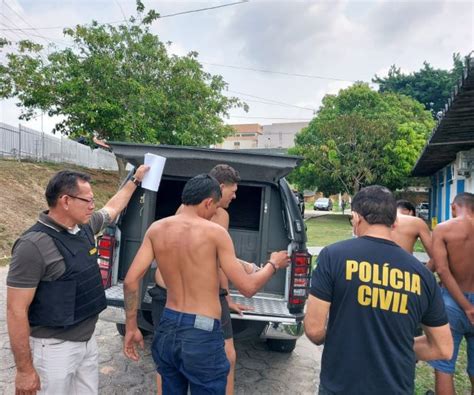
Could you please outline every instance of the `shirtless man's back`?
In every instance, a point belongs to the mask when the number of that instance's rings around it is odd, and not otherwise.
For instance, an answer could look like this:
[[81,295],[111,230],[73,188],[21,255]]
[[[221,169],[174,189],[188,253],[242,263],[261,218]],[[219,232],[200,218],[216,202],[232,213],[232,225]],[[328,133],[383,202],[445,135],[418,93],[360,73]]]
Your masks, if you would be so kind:
[[260,271],[249,275],[237,261],[232,241],[227,231],[221,226],[208,221],[216,212],[221,193],[218,181],[207,175],[201,175],[187,181],[182,196],[183,207],[178,215],[157,221],[149,228],[124,281],[126,317],[126,334],[124,340],[124,351],[126,356],[134,360],[139,359],[134,344],[143,345],[143,338],[137,326],[138,297],[140,281],[155,258],[158,263],[168,292],[166,306],[152,346],[152,353],[162,379],[163,393],[186,394],[190,384],[192,393],[199,392],[225,394],[229,364],[224,349],[224,340],[220,323],[221,309],[218,292],[219,282],[218,268],[222,268],[225,274],[245,296],[251,296],[268,281],[277,270],[288,266],[289,259],[285,251],[272,254],[270,259]]
[[[454,342],[454,355],[457,356],[459,345],[464,336],[468,343],[468,372],[473,386],[474,381],[474,277],[474,194],[466,193],[460,193],[454,200],[452,206],[453,219],[438,224],[433,232],[433,244],[432,253],[436,271],[439,275],[443,286],[443,295]],[[456,356],[449,361],[433,361],[429,363],[435,368],[436,388],[436,393],[445,394],[455,394],[453,378]]]
[[397,211],[397,219],[392,230],[392,240],[408,252],[413,254],[414,245],[419,237],[428,255],[430,255],[431,243],[431,233],[426,223],[420,218],[403,214]]

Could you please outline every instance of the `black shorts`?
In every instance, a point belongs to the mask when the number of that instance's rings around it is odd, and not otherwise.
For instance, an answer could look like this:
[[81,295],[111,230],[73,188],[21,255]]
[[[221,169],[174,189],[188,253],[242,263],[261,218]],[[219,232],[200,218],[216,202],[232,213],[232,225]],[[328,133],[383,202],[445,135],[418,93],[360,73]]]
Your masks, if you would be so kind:
[[[165,288],[164,288],[157,285],[148,291],[150,296],[152,297],[152,315],[154,330],[156,331],[162,316],[166,303],[167,292]],[[227,291],[223,289],[219,289],[219,297],[221,305],[221,325],[223,332],[224,339],[228,339],[233,338],[232,324],[231,322],[230,311],[226,297]]]

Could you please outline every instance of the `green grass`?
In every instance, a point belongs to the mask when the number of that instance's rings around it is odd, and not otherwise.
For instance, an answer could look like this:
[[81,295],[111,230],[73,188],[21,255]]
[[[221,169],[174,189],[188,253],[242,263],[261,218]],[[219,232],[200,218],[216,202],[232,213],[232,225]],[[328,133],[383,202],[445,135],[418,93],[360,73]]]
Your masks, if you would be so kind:
[[325,246],[344,239],[348,239],[352,237],[352,229],[349,223],[347,215],[333,215],[329,214],[326,215],[310,219],[306,221],[308,242],[307,245],[312,246]]
[[[467,361],[466,342],[463,338],[460,348],[457,360],[456,369],[454,378],[456,394],[471,394],[471,386],[469,378],[466,371]],[[433,369],[425,362],[421,361],[417,363],[415,374],[415,395],[424,395],[427,390],[434,390],[435,387],[434,382],[434,376]]]
[[[347,239],[352,237],[352,231],[346,215],[326,215],[306,221],[308,242],[308,246],[325,246],[341,240]],[[466,372],[467,359],[466,348],[466,343],[464,339],[461,344],[457,361],[456,372],[454,376],[456,392],[456,394],[470,394],[471,387],[469,378]],[[417,363],[415,375],[415,394],[420,395],[424,395],[427,390],[434,390],[434,376],[433,369],[426,363],[421,361]],[[424,252],[422,244],[418,241],[415,246],[415,251],[420,252]],[[316,261],[316,257],[313,257],[313,266]]]

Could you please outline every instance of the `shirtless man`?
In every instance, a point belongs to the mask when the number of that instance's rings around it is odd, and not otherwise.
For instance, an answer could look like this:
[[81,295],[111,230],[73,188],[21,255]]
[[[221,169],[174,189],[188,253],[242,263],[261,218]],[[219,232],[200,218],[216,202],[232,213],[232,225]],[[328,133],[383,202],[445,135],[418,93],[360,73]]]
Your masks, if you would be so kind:
[[[236,359],[236,354],[233,339],[233,335],[230,311],[234,311],[240,314],[245,310],[249,310],[252,308],[234,302],[229,294],[229,284],[228,280],[221,270],[219,270],[220,280],[220,286],[219,295],[222,309],[221,322],[221,326],[223,330],[225,345],[225,352],[230,364],[230,368],[227,382],[226,395],[232,395],[234,392],[234,378]],[[239,181],[241,180],[238,172],[230,166],[225,164],[218,164],[208,173],[219,182],[222,195],[216,212],[211,219],[211,221],[220,225],[228,231],[229,225],[229,215],[227,210],[231,202],[235,199]],[[155,273],[156,286],[149,291],[152,298],[152,312],[154,328],[157,329],[166,303],[166,288],[158,267]],[[159,373],[157,373],[157,395],[161,395],[161,379]],[[255,270],[251,264],[247,265],[242,261],[242,265],[246,265],[246,271],[249,272]],[[180,213],[182,205],[176,213]]]
[[471,394],[474,388],[474,274],[474,193],[461,193],[456,196],[451,206],[453,219],[438,224],[433,232],[433,246],[432,251],[435,268],[442,282],[442,293],[454,342],[454,353],[451,361],[433,361],[429,364],[435,369],[436,393],[446,395],[455,394],[453,376],[460,343],[464,336],[468,345],[467,352],[468,362],[467,371],[471,381]]
[[[413,210],[403,202],[409,203],[413,207],[410,202],[399,200],[397,203],[397,218],[392,230],[392,240],[397,244],[408,252],[413,253],[414,246],[418,238],[421,240],[427,254],[431,257],[431,233],[426,223],[420,218],[414,216],[415,214]],[[431,270],[433,270],[432,260],[431,260],[425,265]]]
[[136,343],[143,347],[143,338],[136,321],[140,281],[154,259],[158,262],[167,291],[166,307],[152,345],[152,353],[162,379],[163,394],[186,394],[189,385],[192,393],[225,394],[229,364],[224,349],[224,341],[220,323],[221,307],[219,300],[219,267],[243,295],[251,297],[267,282],[276,271],[289,265],[289,258],[285,250],[272,253],[270,259],[261,270],[248,275],[237,261],[232,241],[227,231],[221,226],[209,221],[216,213],[221,195],[220,186],[214,178],[208,175],[200,175],[188,181],[183,189],[182,198],[183,207],[177,215],[157,221],[150,226],[124,281],[126,317],[126,333],[124,341],[124,353],[129,359],[138,360]]

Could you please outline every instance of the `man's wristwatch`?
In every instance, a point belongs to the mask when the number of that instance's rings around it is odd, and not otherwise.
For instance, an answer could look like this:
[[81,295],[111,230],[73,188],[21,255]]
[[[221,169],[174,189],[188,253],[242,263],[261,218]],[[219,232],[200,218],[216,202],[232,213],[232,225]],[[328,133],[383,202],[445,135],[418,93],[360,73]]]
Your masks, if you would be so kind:
[[131,179],[132,182],[137,186],[139,186],[141,183],[140,179],[139,181],[134,175]]

